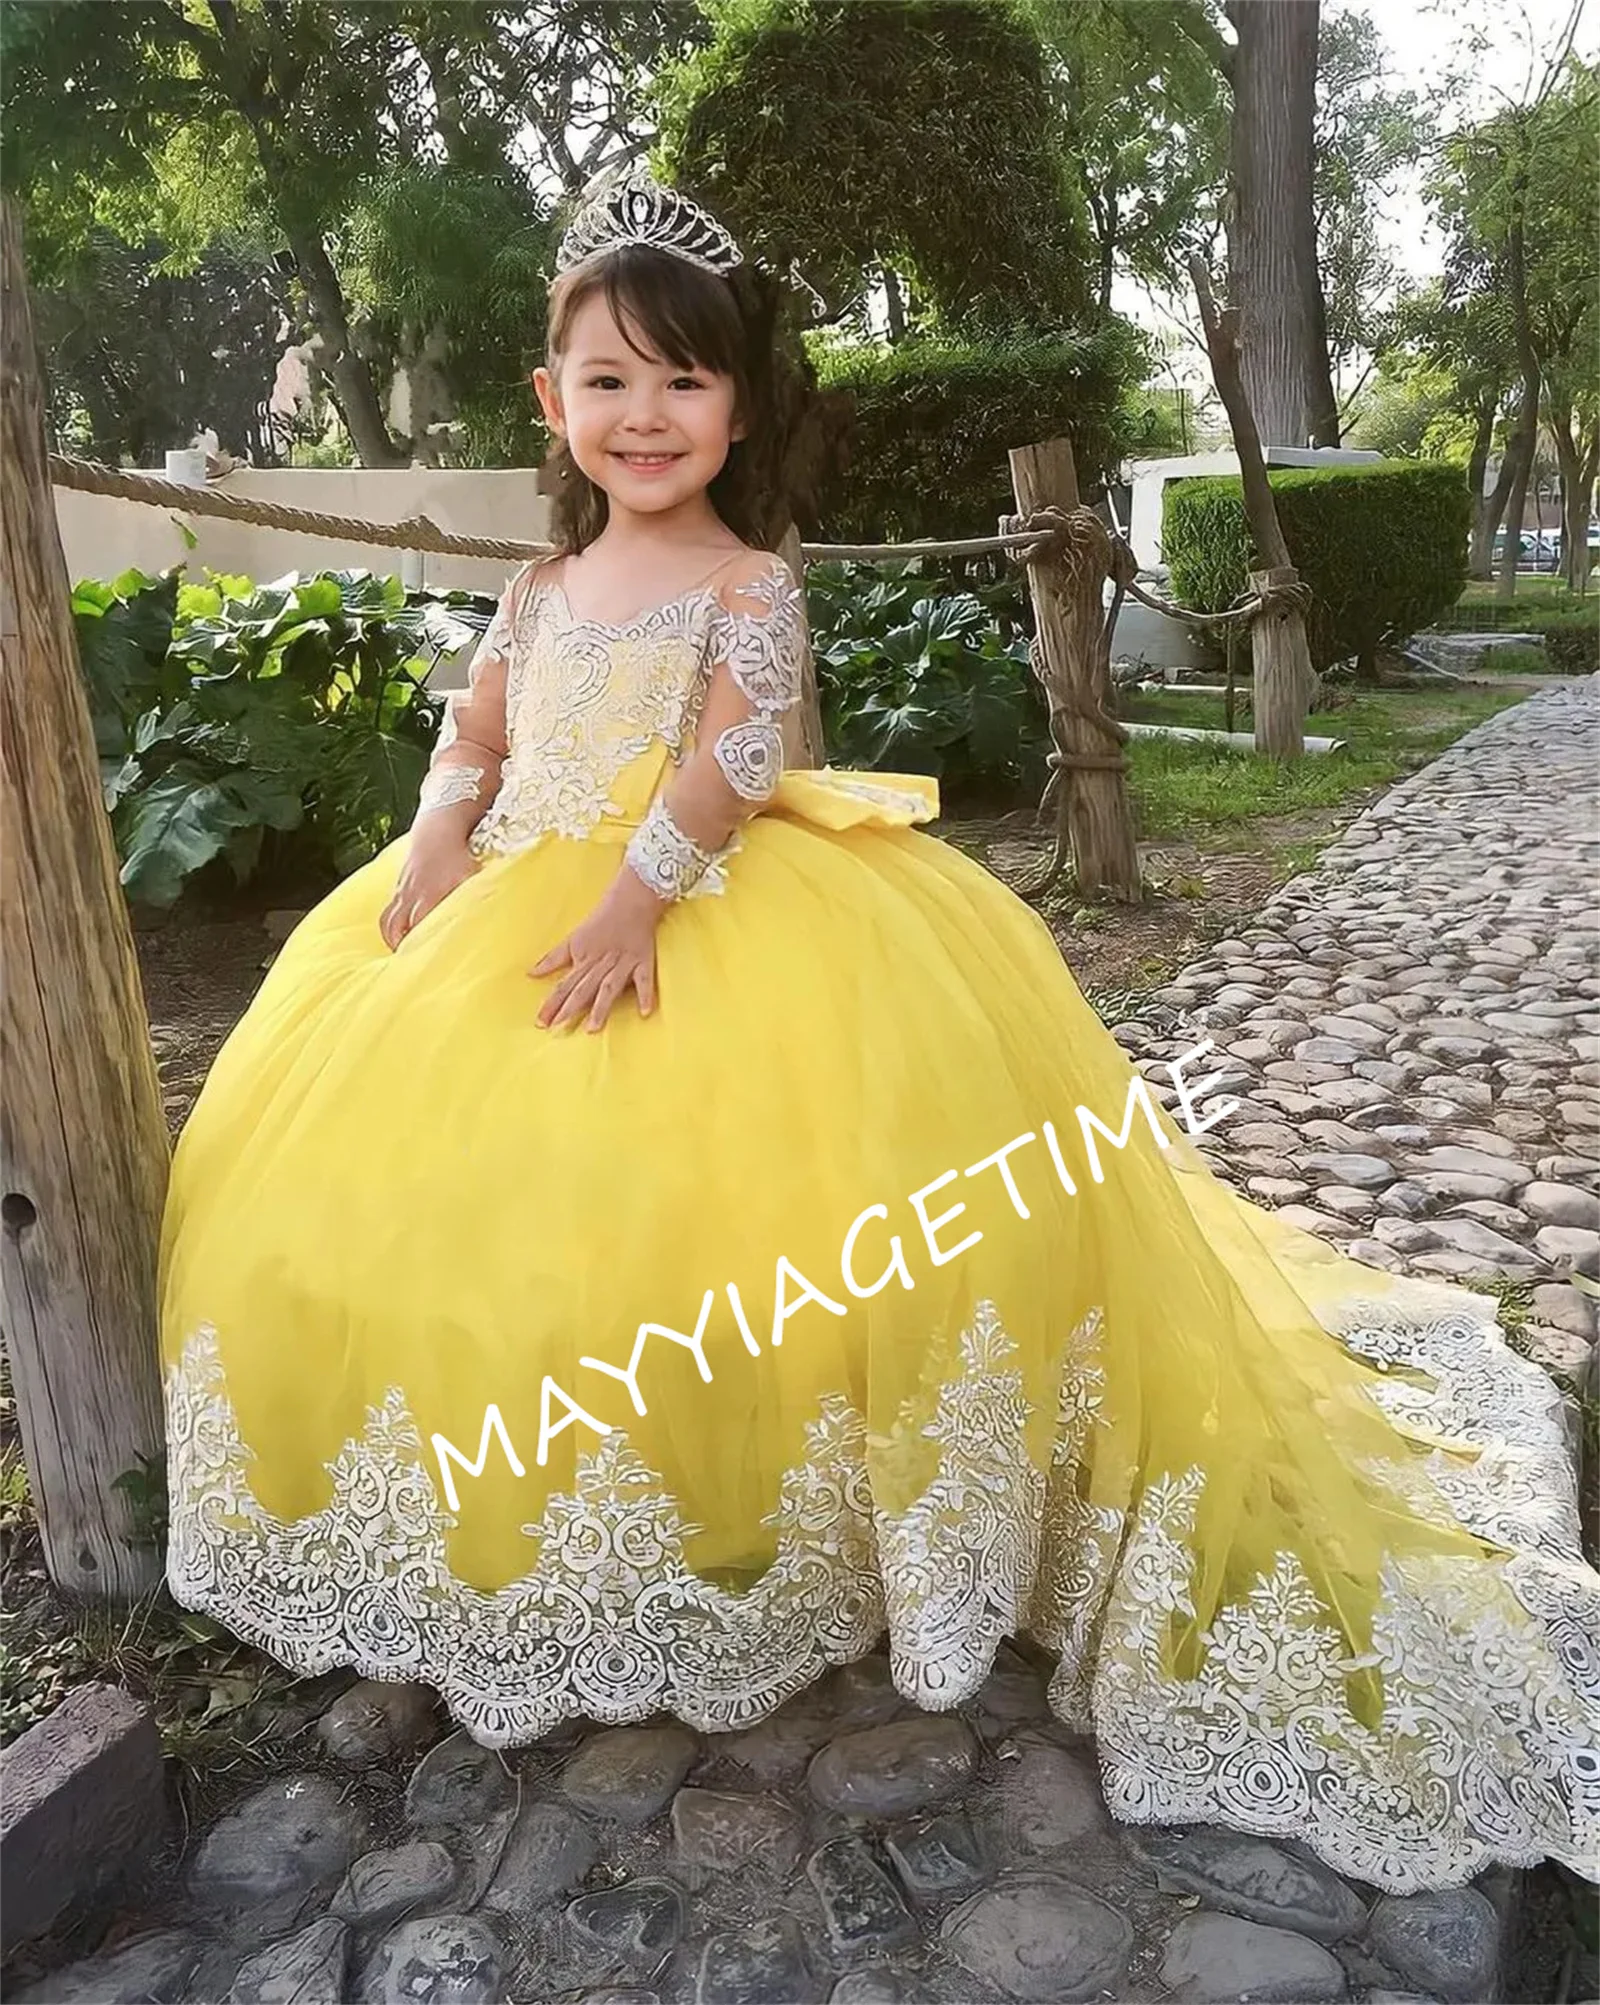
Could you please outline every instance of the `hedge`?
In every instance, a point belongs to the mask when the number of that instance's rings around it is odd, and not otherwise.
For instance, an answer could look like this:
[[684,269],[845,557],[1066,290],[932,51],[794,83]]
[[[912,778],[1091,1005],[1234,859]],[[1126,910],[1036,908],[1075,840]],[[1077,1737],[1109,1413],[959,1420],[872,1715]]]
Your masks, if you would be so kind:
[[1080,484],[1086,490],[1112,473],[1123,445],[1123,391],[1140,376],[1139,345],[1130,329],[1115,323],[1092,334],[985,345],[911,341],[889,349],[818,346],[813,355],[822,389],[850,394],[855,407],[845,466],[825,483],[821,496],[823,541],[886,541],[994,534],[999,515],[1016,509],[1007,456],[1010,448],[1066,434],[1073,442]]
[[[1374,675],[1376,650],[1386,639],[1401,639],[1428,625],[1455,603],[1465,582],[1471,503],[1463,470],[1441,462],[1386,461],[1354,466],[1272,469],[1269,478],[1290,557],[1315,596],[1307,621],[1312,663],[1319,670],[1353,655],[1362,676]],[[1163,498],[1163,553],[1179,600],[1201,611],[1223,610],[1246,589],[1251,552],[1238,476],[1211,476],[1168,483]]]
[[1574,675],[1600,672],[1600,599],[1592,599],[1585,604],[1537,610],[1527,621],[1528,630],[1538,633],[1551,667],[1559,673]]

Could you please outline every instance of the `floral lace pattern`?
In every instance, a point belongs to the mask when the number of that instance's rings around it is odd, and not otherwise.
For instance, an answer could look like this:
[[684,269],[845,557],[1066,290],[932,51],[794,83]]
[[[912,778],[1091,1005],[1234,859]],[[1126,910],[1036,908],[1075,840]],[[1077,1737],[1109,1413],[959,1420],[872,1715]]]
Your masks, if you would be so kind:
[[[1074,1487],[1101,1416],[1100,1314],[1077,1329],[1063,1367],[1053,1461],[1041,1476],[1021,1447],[1027,1403],[997,1306],[979,1302],[961,1344],[962,1368],[920,1427],[937,1460],[924,1492],[899,1515],[875,1503],[865,1420],[838,1395],[825,1398],[771,1516],[777,1557],[742,1594],[700,1580],[683,1558],[691,1528],[619,1430],[579,1463],[575,1491],[547,1499],[533,1569],[495,1594],[472,1589],[449,1573],[441,1505],[401,1389],[393,1386],[329,1467],[334,1495],[323,1509],[295,1522],[273,1518],[254,1499],[213,1327],[198,1328],[166,1374],[172,1505],[170,1589],[308,1676],[343,1663],[376,1678],[427,1680],[478,1740],[503,1747],[533,1739],[570,1715],[626,1722],[666,1708],[706,1731],[751,1725],[830,1665],[865,1653],[887,1622],[896,1686],[922,1705],[951,1708],[978,1690],[1002,1635],[1024,1629],[1062,1655],[1050,1699],[1070,1725],[1095,1733],[1108,1805],[1125,1822],[1203,1822],[1300,1839],[1336,1868],[1396,1893],[1465,1882],[1495,1861],[1528,1866],[1549,1855],[1592,1877],[1600,1870],[1600,1586],[1578,1556],[1573,1485],[1548,1380],[1510,1353],[1494,1329],[1453,1313],[1420,1324],[1352,1311],[1346,1345],[1420,1367],[1436,1381],[1429,1394],[1396,1384],[1396,1401],[1438,1434],[1483,1428],[1504,1450],[1452,1470],[1436,1495],[1415,1465],[1385,1471],[1417,1509],[1512,1545],[1512,1559],[1410,1557],[1385,1564],[1370,1654],[1356,1663],[1292,1553],[1217,1613],[1198,1674],[1175,1677],[1162,1654],[1169,1617],[1191,1610],[1192,1536],[1206,1477],[1199,1468],[1130,1488],[1127,1512],[1086,1507]],[[1346,1681],[1361,1668],[1382,1675],[1384,1716],[1369,1728],[1350,1711]]]
[[[770,571],[738,586],[734,598],[750,601],[751,612],[729,609],[712,586],[703,586],[623,623],[609,624],[574,617],[559,588],[534,580],[501,635],[508,665],[505,710],[508,749],[499,790],[468,844],[477,857],[516,851],[551,834],[582,840],[607,816],[622,813],[612,793],[627,765],[658,743],[677,765],[692,745],[712,663],[722,660],[766,726],[800,698],[804,663],[803,598],[786,567],[776,563]],[[748,738],[729,748],[742,753],[741,769],[750,773],[759,761]],[[717,857],[724,862],[735,846],[726,844]]]
[[677,756],[692,732],[714,597],[705,591],[691,594],[616,628],[565,617],[559,593],[536,586],[526,594],[512,625],[508,649],[506,713],[508,751],[499,792],[473,834],[470,846],[476,855],[513,852],[551,833],[582,840],[608,815],[621,812],[611,793],[626,766],[656,742]]

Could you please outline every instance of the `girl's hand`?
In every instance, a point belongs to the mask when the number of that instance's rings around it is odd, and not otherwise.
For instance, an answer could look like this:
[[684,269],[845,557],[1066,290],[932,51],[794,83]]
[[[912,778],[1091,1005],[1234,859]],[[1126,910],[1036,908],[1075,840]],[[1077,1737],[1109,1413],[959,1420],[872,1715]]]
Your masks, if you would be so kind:
[[655,929],[666,906],[625,866],[594,912],[528,972],[535,979],[568,967],[570,971],[547,998],[538,1015],[538,1026],[560,1028],[588,1010],[587,1030],[592,1033],[603,1027],[614,1003],[631,985],[636,991],[641,1016],[649,1016],[655,1007]]
[[465,839],[445,828],[414,832],[393,894],[379,919],[380,935],[393,952],[407,934],[452,891],[478,871]]

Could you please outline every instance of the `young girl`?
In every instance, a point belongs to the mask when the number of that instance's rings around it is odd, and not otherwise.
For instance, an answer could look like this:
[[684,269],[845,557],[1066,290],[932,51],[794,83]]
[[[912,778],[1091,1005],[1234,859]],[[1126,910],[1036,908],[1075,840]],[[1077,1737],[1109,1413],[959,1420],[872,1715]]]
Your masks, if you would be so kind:
[[766,373],[729,280],[739,254],[717,224],[684,198],[637,180],[591,203],[563,243],[538,394],[558,446],[557,555],[514,578],[442,730],[412,831],[341,885],[295,931],[218,1059],[177,1150],[161,1258],[174,1592],[297,1669],[426,1681],[480,1742],[524,1744],[571,1716],[631,1722],[666,1710],[707,1733],[747,1726],[887,1632],[898,1690],[935,1710],[968,1700],[1013,1632],[1058,1654],[1051,1704],[1095,1743],[1115,1816],[1293,1834],[1342,1870],[1397,1891],[1461,1884],[1495,1860],[1600,1870],[1600,1581],[1578,1558],[1575,1498],[1549,1381],[1507,1350],[1481,1297],[1365,1270],[1233,1195],[1152,1101],[1075,986],[1043,921],[968,858],[913,828],[938,808],[927,779],[793,769],[807,643],[800,590],[782,562],[751,544],[742,497]]

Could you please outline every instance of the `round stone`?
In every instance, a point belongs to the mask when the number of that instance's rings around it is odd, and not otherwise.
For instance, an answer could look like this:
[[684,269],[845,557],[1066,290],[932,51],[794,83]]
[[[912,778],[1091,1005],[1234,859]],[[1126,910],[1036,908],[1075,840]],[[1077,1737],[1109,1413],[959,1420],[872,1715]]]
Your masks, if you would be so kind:
[[1302,1167],[1329,1181],[1361,1190],[1378,1191],[1396,1181],[1397,1174],[1392,1165],[1382,1158],[1358,1153],[1319,1153],[1301,1157]]
[[563,1768],[560,1787],[569,1800],[589,1813],[627,1825],[640,1825],[664,1810],[686,1777],[698,1751],[694,1735],[675,1722],[652,1727],[620,1727],[598,1733],[582,1745]]
[[148,2005],[149,2000],[167,2000],[181,1997],[201,1955],[201,1944],[185,1930],[171,1929],[154,1932],[123,1943],[118,1949],[68,1964],[15,1993],[14,2005]]
[[1328,1949],[1300,1934],[1229,1915],[1199,1912],[1181,1919],[1169,1938],[1159,1976],[1182,2005],[1234,2005],[1243,1997],[1255,2005],[1321,2005],[1321,2001],[1343,2000],[1347,1994],[1344,1968]]
[[368,1926],[393,1922],[429,1903],[442,1901],[453,1887],[456,1876],[455,1861],[445,1847],[430,1839],[368,1852],[353,1863],[331,1904],[331,1914],[350,1923]]
[[361,1995],[365,2005],[498,2005],[505,1965],[499,1937],[490,1925],[472,1914],[448,1914],[403,1922],[380,1941],[363,1973]]
[[290,1774],[263,1785],[213,1827],[202,1844],[190,1872],[190,1890],[202,1904],[260,1904],[341,1878],[370,1836],[364,1811],[346,1801],[336,1780],[313,1774]]
[[437,1733],[439,1718],[437,1697],[429,1687],[419,1684],[361,1680],[336,1697],[316,1722],[316,1733],[333,1757],[353,1767],[367,1767],[411,1760]]
[[1133,1930],[1126,1916],[1068,1880],[1046,1875],[1018,1875],[974,1897],[948,1916],[940,1932],[959,1964],[1012,1999],[1050,2005],[1074,2005],[1118,1988],[1125,1976],[1133,1945]]
[[977,1762],[977,1746],[964,1721],[946,1716],[922,1716],[842,1736],[816,1754],[807,1773],[810,1794],[822,1808],[844,1814],[889,1818],[932,1806],[954,1794],[970,1779]]
[[596,1837],[582,1817],[564,1804],[532,1800],[523,1804],[500,1855],[492,1882],[483,1897],[483,1905],[490,1910],[531,1917],[545,1909],[554,1898],[578,1884],[589,1871],[598,1853]]
[[1335,1943],[1356,1934],[1366,1919],[1366,1905],[1345,1880],[1321,1863],[1285,1851],[1266,1840],[1225,1831],[1202,1829],[1140,1833],[1136,1846],[1152,1864],[1163,1891],[1198,1895],[1211,1907],[1256,1923],[1295,1931],[1324,1943]]
[[589,1969],[597,1964],[650,1976],[662,1966],[682,1936],[685,1922],[684,1895],[670,1882],[662,1879],[642,1878],[573,1900],[565,1910],[566,1921]]
[[1374,1952],[1401,1978],[1447,2001],[1476,2001],[1495,1995],[1498,1977],[1499,1917],[1485,1895],[1470,1887],[1434,1893],[1381,1897],[1369,1920],[1369,1936]]
[[509,1812],[516,1799],[516,1786],[496,1751],[476,1743],[461,1729],[431,1748],[414,1770],[407,1789],[405,1810],[412,1825],[426,1833],[474,1830],[497,1815]]
[[228,1993],[229,2005],[285,2005],[285,2001],[335,2000],[344,1997],[351,1931],[344,1922],[325,1916],[290,1938],[272,1944],[241,1964]]
[[790,1877],[798,1860],[802,1834],[797,1816],[787,1804],[771,1797],[684,1787],[673,1799],[671,1817],[676,1844],[678,1869],[692,1891],[708,1881],[755,1865],[781,1882]]
[[1093,1762],[1042,1736],[1020,1736],[1015,1759],[1005,1763],[1000,1781],[999,1813],[1007,1848],[1041,1854],[1071,1844],[1092,1833],[1107,1830],[1111,1824]]

